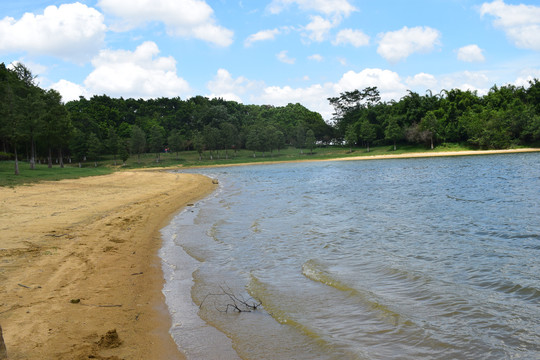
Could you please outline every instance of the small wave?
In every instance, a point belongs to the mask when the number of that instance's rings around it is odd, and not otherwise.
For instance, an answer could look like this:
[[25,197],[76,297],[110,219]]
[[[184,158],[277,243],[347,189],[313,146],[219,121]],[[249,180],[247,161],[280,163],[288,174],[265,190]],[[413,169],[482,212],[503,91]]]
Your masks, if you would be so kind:
[[[315,329],[304,324],[294,317],[292,314],[285,310],[283,304],[279,303],[284,300],[279,294],[279,292],[272,289],[266,284],[250,273],[250,281],[247,286],[247,290],[250,295],[262,303],[264,310],[278,322],[283,325],[291,326],[312,340],[324,349],[336,351],[333,342],[325,337]],[[367,355],[358,351],[353,352],[347,351],[343,351],[341,359],[350,359],[359,360],[370,359]]]
[[409,320],[404,320],[400,314],[394,311],[386,305],[383,302],[376,294],[366,290],[359,290],[336,278],[323,263],[313,260],[309,260],[302,265],[302,274],[311,280],[319,282],[343,292],[347,292],[372,310],[379,314],[380,317],[387,320],[392,324],[396,326],[400,324],[408,326],[414,324]]
[[526,286],[509,281],[503,281],[499,279],[494,279],[490,280],[486,280],[479,283],[479,286],[485,288],[490,289],[509,295],[514,296],[521,299],[526,301],[530,301],[536,303],[540,302],[540,290],[534,287],[530,286]]

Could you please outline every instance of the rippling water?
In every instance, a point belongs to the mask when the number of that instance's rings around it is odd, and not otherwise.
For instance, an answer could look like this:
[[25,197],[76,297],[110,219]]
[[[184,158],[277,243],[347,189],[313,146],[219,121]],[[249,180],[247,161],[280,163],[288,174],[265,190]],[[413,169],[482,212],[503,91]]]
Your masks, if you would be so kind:
[[[488,156],[283,164],[212,169],[198,171],[220,180],[220,189],[210,197],[179,214],[163,232],[165,244],[161,252],[167,283],[164,290],[173,318],[172,335],[190,359],[471,359],[540,358],[540,153]],[[263,308],[249,313],[223,312],[230,301],[223,291],[262,302]]]

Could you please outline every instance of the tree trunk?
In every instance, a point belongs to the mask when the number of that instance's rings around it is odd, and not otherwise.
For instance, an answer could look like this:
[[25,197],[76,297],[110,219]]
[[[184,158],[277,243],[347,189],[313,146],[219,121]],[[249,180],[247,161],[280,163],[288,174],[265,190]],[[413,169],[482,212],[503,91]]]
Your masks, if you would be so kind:
[[433,143],[433,138],[431,135],[430,140],[431,146],[431,150],[435,149],[434,148]]
[[393,148],[395,152],[396,150],[396,142],[394,140]]
[[32,136],[31,142],[30,165],[30,169],[33,170],[35,169],[35,146],[34,141]]
[[52,168],[52,152],[50,146],[48,149],[48,168]]
[[16,146],[15,144],[14,148],[15,162],[15,175],[19,175],[20,174],[19,170],[18,157]]
[[61,148],[58,149],[59,153],[59,157],[60,167],[63,168],[64,168],[63,156]]

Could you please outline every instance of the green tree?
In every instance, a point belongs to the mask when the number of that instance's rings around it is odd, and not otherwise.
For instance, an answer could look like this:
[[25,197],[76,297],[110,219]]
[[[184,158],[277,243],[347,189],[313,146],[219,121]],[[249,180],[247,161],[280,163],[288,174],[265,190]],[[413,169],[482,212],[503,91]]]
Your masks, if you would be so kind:
[[237,133],[236,127],[232,124],[227,122],[225,122],[220,125],[220,131],[221,141],[225,150],[225,156],[227,160],[228,158],[228,149],[232,148],[234,145],[236,141]]
[[400,140],[403,136],[403,131],[399,125],[397,120],[396,117],[391,117],[388,122],[387,126],[385,130],[385,139],[386,139],[393,142],[393,148],[395,152],[396,150],[396,141]]
[[48,167],[52,168],[52,148],[57,149],[58,153],[58,159],[60,167],[64,168],[63,155],[63,148],[69,144],[69,140],[73,130],[73,128],[69,114],[62,102],[61,96],[55,89],[50,89],[43,94],[44,98],[44,112],[41,118],[38,140],[46,146],[48,154]]
[[122,160],[122,164],[125,165],[129,157],[129,152],[128,147],[129,149],[129,140],[120,137],[119,141],[118,154],[121,160]]
[[120,147],[120,139],[117,133],[114,128],[115,127],[110,127],[108,132],[108,136],[106,144],[107,149],[109,153],[113,155],[114,164],[116,167],[117,163],[117,159],[116,158],[118,154]]
[[167,139],[167,141],[170,151],[176,153],[176,160],[178,160],[178,152],[184,150],[185,146],[185,140],[180,131],[176,129],[172,131]]
[[368,153],[370,150],[369,144],[374,140],[376,139],[376,131],[374,125],[370,123],[367,119],[364,119],[360,124],[360,132],[359,136],[366,144]]
[[14,171],[15,175],[19,175],[18,151],[18,146],[23,138],[23,118],[19,110],[23,106],[19,94],[24,86],[17,76],[15,72],[6,68],[3,62],[0,66],[0,94],[1,98],[0,105],[0,133],[5,140],[10,143],[14,153],[15,164]]
[[160,154],[163,149],[165,140],[163,127],[159,126],[154,126],[150,129],[149,140],[149,145],[150,151],[156,153],[156,162],[159,163],[160,161]]
[[314,134],[313,130],[309,129],[306,133],[306,138],[305,142],[306,146],[310,151],[310,154],[313,154],[313,149],[315,148],[316,142],[315,134]]
[[258,151],[261,147],[261,141],[258,130],[257,129],[253,127],[248,132],[246,138],[246,147],[247,149],[252,151],[253,152],[253,156],[255,159],[256,155],[256,151]]
[[432,151],[434,148],[434,138],[436,137],[438,129],[438,120],[434,112],[433,111],[429,111],[422,119],[419,125],[420,130],[423,131],[427,132],[430,142],[430,147]]
[[355,127],[354,125],[349,125],[345,133],[345,142],[348,147],[349,145],[350,151],[348,151],[352,153],[352,148],[356,143],[358,140],[358,136],[356,132]]
[[[303,123],[299,123],[296,127],[296,129],[295,146],[300,149],[304,148],[306,143],[306,129]],[[303,152],[301,149],[301,153],[303,153]]]
[[101,143],[99,139],[96,134],[92,133],[90,133],[87,140],[87,157],[90,161],[94,161],[94,167],[97,167],[97,161],[99,156],[101,152]]
[[130,142],[130,149],[132,154],[137,154],[137,161],[140,165],[140,154],[144,153],[146,149],[146,135],[143,130],[136,125],[135,124],[132,128]]
[[87,139],[84,133],[80,129],[75,128],[69,147],[71,151],[71,153],[75,160],[78,163],[79,169],[82,165],[82,161],[84,161],[87,153]]
[[204,137],[199,131],[195,131],[193,135],[193,140],[192,140],[194,148],[197,152],[199,156],[199,161],[203,160],[202,159],[202,155],[205,149],[205,142]]

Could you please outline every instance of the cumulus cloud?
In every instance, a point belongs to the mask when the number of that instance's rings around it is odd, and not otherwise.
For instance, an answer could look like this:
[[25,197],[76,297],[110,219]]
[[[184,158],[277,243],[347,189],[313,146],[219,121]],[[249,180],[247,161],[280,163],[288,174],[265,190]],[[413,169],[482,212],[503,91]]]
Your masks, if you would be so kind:
[[518,86],[522,86],[526,88],[527,88],[531,85],[528,83],[534,81],[534,79],[540,79],[540,69],[524,69],[522,72],[514,82],[514,85]]
[[468,45],[458,49],[457,58],[462,61],[469,62],[481,62],[485,61],[485,58],[483,54],[483,50],[478,47],[478,46],[474,44],[472,45]]
[[244,45],[247,47],[251,46],[255,42],[272,40],[276,39],[274,38],[281,33],[280,29],[275,28],[277,29],[273,29],[263,30],[251,35],[245,40]]
[[289,58],[287,54],[289,52],[285,50],[282,51],[276,55],[277,59],[281,62],[288,64],[294,64],[296,60],[295,58]]
[[139,0],[135,1],[129,0],[99,0],[98,6],[102,8],[104,12],[111,14],[121,19],[121,23],[116,24],[115,30],[127,30],[145,23],[155,21],[164,23],[170,35],[198,39],[223,47],[229,46],[233,41],[233,31],[217,25],[213,10],[204,0]]
[[319,42],[326,40],[328,34],[331,29],[338,25],[338,22],[329,20],[317,15],[311,17],[311,22],[307,25],[304,28],[303,36],[307,37],[309,40]]
[[340,16],[349,16],[353,12],[358,10],[347,0],[274,0],[268,5],[267,9],[273,14],[278,14],[295,3],[301,11],[313,11],[327,15]]
[[496,18],[492,23],[497,27],[502,29],[508,37],[517,47],[531,50],[540,51],[540,7],[532,5],[507,5],[503,0],[497,0],[490,3],[483,3],[480,9],[481,16],[490,15]]
[[86,97],[90,96],[87,90],[82,86],[63,79],[51,85],[50,88],[57,90],[62,96],[62,101],[67,102],[74,100],[78,100],[80,96]]
[[80,62],[96,53],[102,46],[107,28],[104,23],[104,17],[100,12],[81,3],[65,4],[58,7],[49,5],[42,14],[36,15],[32,13],[26,13],[18,20],[11,17],[6,17],[0,21],[0,52],[14,52],[21,51],[33,54],[42,54],[59,57],[68,60]]
[[343,45],[350,44],[355,47],[359,47],[369,45],[370,37],[361,31],[359,30],[348,29],[344,29],[337,34],[336,39],[332,43],[335,45]]
[[258,92],[263,86],[262,84],[255,81],[251,81],[242,76],[235,79],[226,69],[221,68],[217,72],[213,79],[207,83],[207,88],[211,91],[210,98],[222,98],[226,100],[230,100],[239,102],[243,102],[241,97],[249,92]]
[[187,94],[190,90],[188,83],[177,75],[176,68],[176,61],[171,57],[158,57],[159,51],[158,46],[153,42],[147,41],[138,46],[135,51],[119,50],[103,50],[92,60],[92,64],[95,68],[84,81],[84,85],[89,93],[96,94],[106,93],[110,96],[141,98],[166,97],[173,97]]
[[436,79],[433,75],[425,73],[420,73],[411,77],[407,77],[406,84],[412,87],[416,88],[420,87],[422,88],[431,89],[435,87],[437,87],[438,83]]
[[379,45],[377,51],[377,53],[390,62],[394,63],[406,58],[414,53],[426,53],[432,51],[436,46],[440,44],[440,33],[438,30],[428,27],[419,27],[409,28],[405,26],[401,30],[379,34]]
[[394,99],[398,99],[405,94],[407,90],[400,77],[396,72],[375,68],[368,68],[359,72],[349,71],[345,73],[335,86],[335,92],[338,93],[375,86],[379,89],[383,101]]

